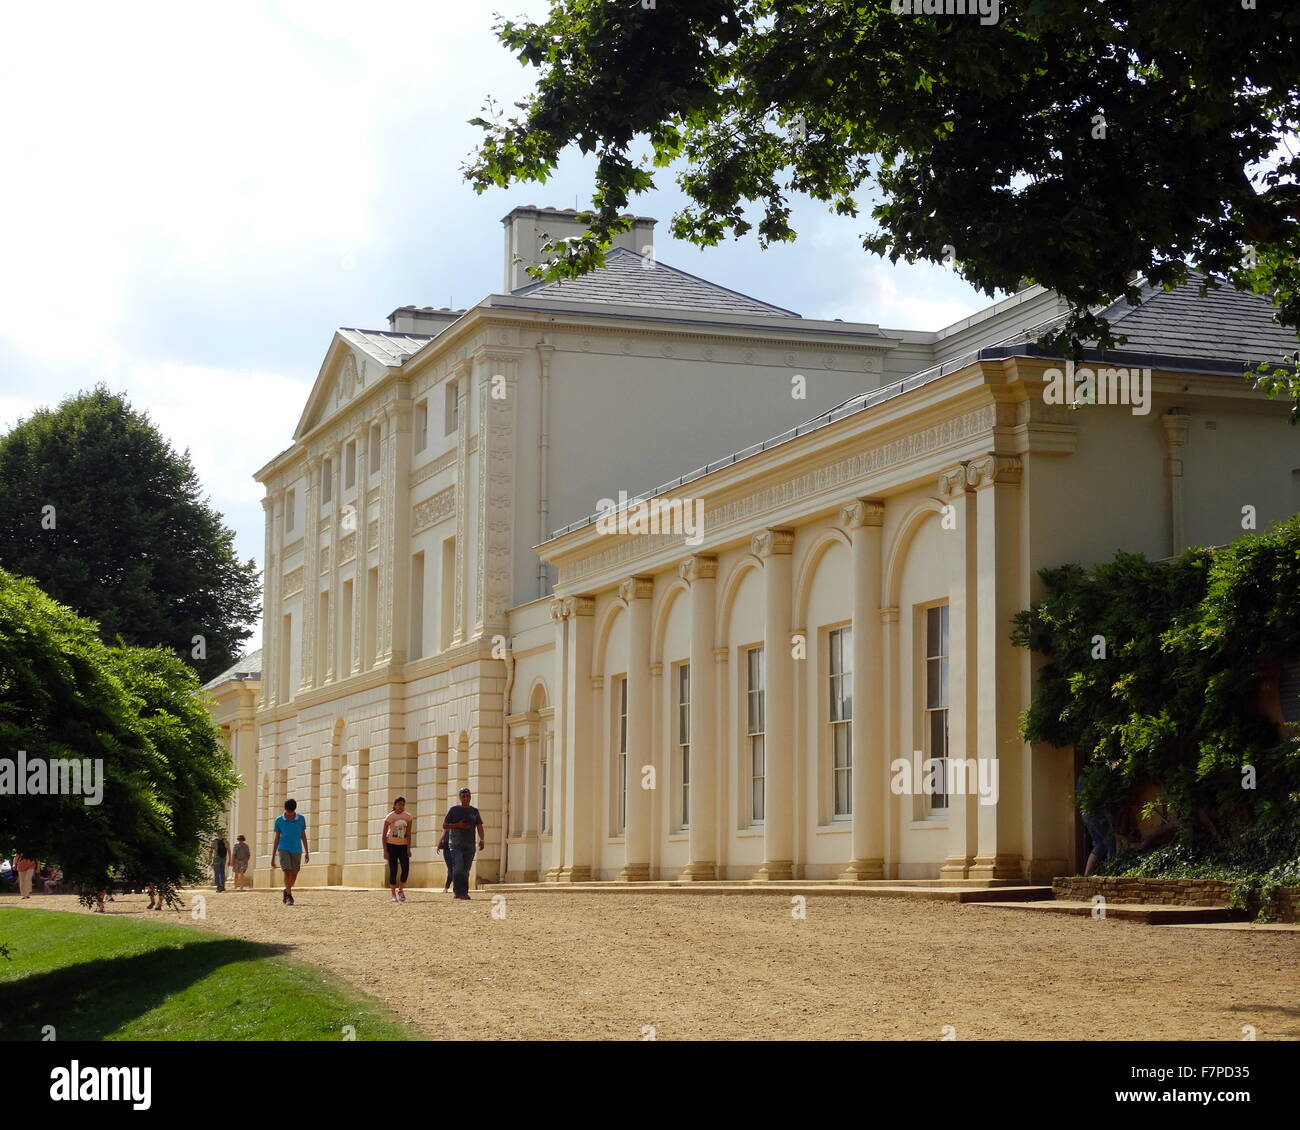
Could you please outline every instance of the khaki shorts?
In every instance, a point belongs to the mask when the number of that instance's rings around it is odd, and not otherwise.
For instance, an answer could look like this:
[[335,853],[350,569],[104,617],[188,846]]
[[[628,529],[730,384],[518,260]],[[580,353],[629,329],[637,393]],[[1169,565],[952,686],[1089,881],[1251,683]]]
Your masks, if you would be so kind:
[[300,872],[302,853],[293,853],[282,850],[278,852],[280,869],[286,873],[296,874]]
[[233,874],[242,874],[246,873],[248,863],[247,860],[234,860],[232,863]]

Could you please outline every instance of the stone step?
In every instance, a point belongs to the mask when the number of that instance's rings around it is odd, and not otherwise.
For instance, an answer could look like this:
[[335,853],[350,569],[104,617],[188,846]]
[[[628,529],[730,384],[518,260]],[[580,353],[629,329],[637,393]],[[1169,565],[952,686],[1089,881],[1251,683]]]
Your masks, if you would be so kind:
[[611,882],[541,884],[492,884],[479,889],[485,892],[509,894],[608,894],[639,893],[710,895],[816,895],[862,897],[891,897],[938,901],[981,902],[988,899],[1019,900],[1051,899],[1051,887],[1034,885],[987,887],[926,884],[835,882],[752,882],[744,881],[721,883],[691,882]]
[[[1244,912],[1232,910],[1226,907],[1178,906],[1158,904],[1122,903],[1109,901],[1104,905],[1104,918],[1140,922],[1152,925],[1166,925],[1243,922],[1250,917]],[[1088,917],[1093,916],[1096,906],[1091,902],[1068,900],[1022,901],[979,900],[978,905],[988,908],[1024,910]]]

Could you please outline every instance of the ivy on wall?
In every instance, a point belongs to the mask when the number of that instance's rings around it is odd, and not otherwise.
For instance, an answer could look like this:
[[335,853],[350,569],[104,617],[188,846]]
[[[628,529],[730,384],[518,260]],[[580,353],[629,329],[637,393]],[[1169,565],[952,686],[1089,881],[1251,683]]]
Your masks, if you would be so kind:
[[1111,862],[1108,872],[1300,875],[1300,728],[1283,727],[1268,694],[1283,672],[1300,657],[1300,519],[1300,514],[1262,534],[1250,534],[1219,550],[1189,549],[1176,559],[1157,563],[1126,552],[1088,569],[1072,563],[1042,571],[1046,597],[1016,616],[1012,640],[1045,656],[1034,698],[1020,720],[1025,739],[1077,748],[1084,764],[1081,804],[1091,810],[1117,812],[1144,796],[1155,796],[1172,814],[1178,830],[1174,841],[1137,866],[1131,853]]

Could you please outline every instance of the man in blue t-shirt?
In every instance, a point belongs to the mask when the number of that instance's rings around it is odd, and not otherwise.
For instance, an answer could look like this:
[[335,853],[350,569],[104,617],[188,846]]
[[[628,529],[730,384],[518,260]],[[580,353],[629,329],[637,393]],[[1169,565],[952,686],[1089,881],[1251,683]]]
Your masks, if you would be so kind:
[[305,818],[296,812],[296,799],[285,800],[284,813],[275,820],[271,867],[273,871],[277,864],[277,851],[279,867],[284,871],[285,881],[282,902],[287,905],[295,905],[292,893],[303,859],[310,860]]

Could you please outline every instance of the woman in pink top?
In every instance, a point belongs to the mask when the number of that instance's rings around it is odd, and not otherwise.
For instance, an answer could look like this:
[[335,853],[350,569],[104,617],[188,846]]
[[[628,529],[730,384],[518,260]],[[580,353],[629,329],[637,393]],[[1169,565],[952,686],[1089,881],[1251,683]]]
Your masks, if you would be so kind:
[[[393,810],[386,817],[383,830],[384,857],[388,864],[388,881],[390,888],[390,902],[405,902],[404,884],[408,880],[410,859],[409,850],[413,820],[413,816],[405,811],[405,797],[398,797],[394,802]],[[400,884],[398,880],[398,870],[400,864]]]

